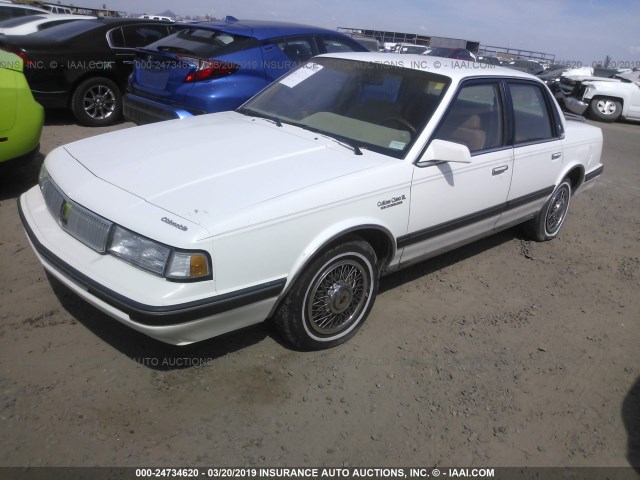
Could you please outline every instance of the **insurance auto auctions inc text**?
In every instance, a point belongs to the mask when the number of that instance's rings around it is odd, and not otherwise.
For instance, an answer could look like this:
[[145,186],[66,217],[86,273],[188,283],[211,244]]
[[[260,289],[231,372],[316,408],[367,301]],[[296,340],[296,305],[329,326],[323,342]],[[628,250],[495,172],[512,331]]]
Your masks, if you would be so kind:
[[494,468],[462,468],[458,469],[452,468],[445,469],[431,468],[321,468],[260,468],[255,470],[255,478],[428,478],[449,477],[455,478],[464,477],[478,477],[491,478],[495,476]]

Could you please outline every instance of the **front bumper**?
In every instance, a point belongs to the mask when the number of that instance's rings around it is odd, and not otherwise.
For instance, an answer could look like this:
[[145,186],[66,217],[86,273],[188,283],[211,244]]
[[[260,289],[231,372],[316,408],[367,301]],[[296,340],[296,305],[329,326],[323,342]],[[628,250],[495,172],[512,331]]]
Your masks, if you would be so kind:
[[[75,259],[62,252],[75,252],[79,258],[84,246],[62,231],[45,208],[38,186],[19,197],[18,206],[20,217],[32,247],[46,270],[83,299],[108,315],[128,326],[149,336],[167,343],[183,345],[207,339],[263,321],[268,315],[285,285],[287,279],[281,279],[223,294],[182,303],[152,305],[138,301],[108,287],[81,271],[70,263]],[[77,248],[70,248],[66,245],[55,245],[56,241],[49,240],[44,233],[52,231],[66,242],[78,242]],[[150,283],[164,280],[147,275]],[[184,285],[171,285],[167,282],[169,288],[181,289]],[[155,291],[154,286],[149,286],[148,291]],[[129,268],[123,261],[122,268]],[[164,296],[158,295],[160,301]],[[64,254],[70,258],[62,258]]]
[[579,115],[583,115],[588,108],[589,104],[585,102],[574,97],[568,96],[564,96],[563,101],[566,108],[573,113]]
[[193,114],[187,110],[151,100],[130,93],[123,96],[123,114],[126,120],[134,122],[138,125],[142,125],[161,121],[191,117]]

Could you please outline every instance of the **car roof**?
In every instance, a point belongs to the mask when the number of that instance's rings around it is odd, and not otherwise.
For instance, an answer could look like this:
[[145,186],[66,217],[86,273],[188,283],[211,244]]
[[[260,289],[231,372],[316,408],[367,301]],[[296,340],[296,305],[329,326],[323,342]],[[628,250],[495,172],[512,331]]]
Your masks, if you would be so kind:
[[210,22],[184,23],[187,27],[221,30],[227,33],[247,36],[251,35],[258,40],[264,40],[289,35],[327,34],[337,36],[343,36],[343,34],[333,30],[308,25],[284,22],[249,20],[237,20],[239,21],[219,22]]
[[460,80],[471,77],[508,77],[540,80],[535,76],[506,67],[448,58],[410,54],[382,53],[368,52],[364,53],[356,52],[347,52],[343,53],[324,54],[319,57],[341,58],[359,61],[395,65],[400,67],[429,72],[449,77],[455,80]]
[[75,40],[76,37],[92,32],[97,33],[102,32],[125,25],[145,24],[146,25],[173,25],[175,23],[155,20],[115,17],[105,18],[100,17],[96,18],[84,19],[66,23],[42,30],[29,35],[2,35],[0,43],[4,43],[29,47],[57,44]]

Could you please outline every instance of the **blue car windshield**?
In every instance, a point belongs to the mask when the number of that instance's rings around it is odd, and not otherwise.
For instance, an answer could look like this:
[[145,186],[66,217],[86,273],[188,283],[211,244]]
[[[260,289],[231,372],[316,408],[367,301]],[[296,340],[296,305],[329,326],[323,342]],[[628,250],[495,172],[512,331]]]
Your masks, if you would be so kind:
[[325,57],[319,57],[298,68],[245,103],[238,111],[248,115],[262,116],[278,122],[291,124],[341,140],[353,146],[355,150],[367,149],[398,158],[404,157],[439,105],[450,82],[450,78],[432,73],[389,64],[375,63]]

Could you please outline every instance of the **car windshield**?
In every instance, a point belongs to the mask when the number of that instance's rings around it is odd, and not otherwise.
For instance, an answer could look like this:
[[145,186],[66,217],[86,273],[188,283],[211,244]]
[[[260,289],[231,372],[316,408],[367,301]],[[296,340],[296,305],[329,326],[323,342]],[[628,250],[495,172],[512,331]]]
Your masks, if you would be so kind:
[[403,158],[438,106],[450,82],[448,78],[437,74],[386,64],[321,57],[300,67],[244,104],[238,111],[243,114],[262,116],[280,123],[291,124],[326,135],[352,146],[356,154],[363,148],[399,158]]
[[225,32],[224,31],[198,28],[186,28],[153,43],[144,48],[147,50],[154,50],[171,53],[179,53],[195,55],[204,58],[209,58],[248,48],[247,44],[252,40],[250,37],[242,36]]

